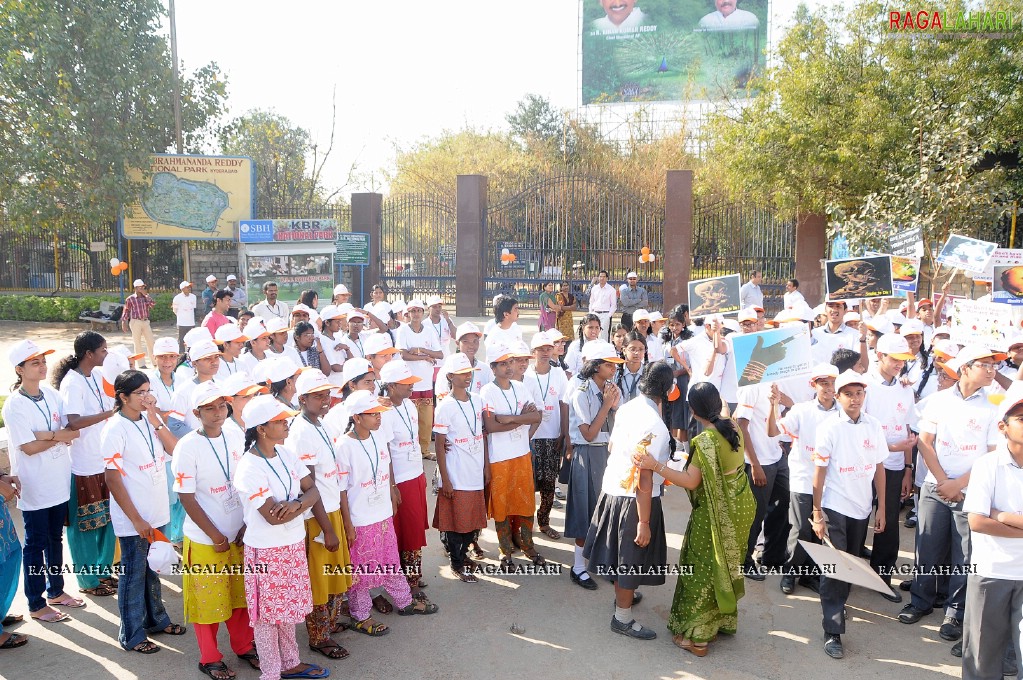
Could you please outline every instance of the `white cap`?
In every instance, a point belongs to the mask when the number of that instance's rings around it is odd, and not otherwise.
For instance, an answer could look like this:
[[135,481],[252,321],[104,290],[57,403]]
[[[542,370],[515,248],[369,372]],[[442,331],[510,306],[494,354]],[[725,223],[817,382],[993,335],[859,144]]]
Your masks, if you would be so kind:
[[443,301],[439,295],[431,295],[425,300],[426,306],[431,307],[437,305],[442,305]]
[[1004,398],[999,405],[997,413],[999,420],[1003,420],[1009,411],[1010,411],[1017,405],[1023,402],[1023,381],[1014,381],[1005,393]]
[[882,334],[887,334],[894,333],[894,325],[884,316],[880,315],[876,315],[868,319],[865,323],[868,329],[875,331]]
[[960,350],[960,346],[956,343],[948,339],[941,339],[933,343],[933,352],[949,358],[954,358]]
[[553,342],[546,332],[537,332],[532,338],[530,344],[530,349],[535,349],[539,347],[549,346],[553,346]]
[[400,317],[407,312],[407,308],[404,300],[399,299],[391,303],[391,309],[396,316]]
[[360,357],[355,357],[344,361],[341,379],[342,385],[346,385],[351,381],[361,376],[373,371],[370,361]]
[[291,313],[293,316],[295,312],[303,312],[307,314],[307,315],[311,315],[312,309],[306,305],[302,303],[298,303],[292,308]]
[[37,357],[52,354],[55,350],[51,349],[47,350],[42,350],[36,343],[31,340],[23,340],[15,345],[9,350],[8,357],[12,365],[16,366],[24,362]]
[[820,378],[824,378],[828,377],[837,379],[839,375],[838,368],[829,363],[820,363],[813,367],[810,380],[814,381]]
[[212,283],[217,281],[218,280],[216,276],[211,274],[212,275],[207,276],[205,280],[208,283]]
[[564,340],[570,340],[571,338],[563,334],[558,328],[552,328],[545,332],[549,340],[553,343],[558,342]]
[[447,374],[459,374],[482,370],[478,367],[473,367],[467,355],[461,353],[457,353],[449,356],[445,361],[440,372]]
[[188,348],[197,343],[203,341],[213,342],[214,340],[213,336],[205,326],[197,326],[188,331],[183,338],[184,345]]
[[650,322],[653,323],[660,321],[666,321],[668,317],[664,317],[659,310],[654,310],[649,312],[648,313]]
[[127,346],[123,345],[117,345],[109,348],[111,352],[117,353],[127,358],[129,362],[136,361],[146,356],[145,352],[133,353],[133,350]]
[[878,340],[876,346],[876,351],[890,356],[895,359],[902,360],[909,360],[913,358],[913,355],[906,340],[903,335],[893,333],[889,333],[881,336]]
[[263,319],[258,317],[256,317],[247,324],[245,328],[245,335],[251,340],[262,337],[270,334]]
[[237,277],[233,274],[231,274],[227,276],[226,280],[229,281],[237,281]]
[[339,295],[350,294],[349,289],[343,284],[339,284],[334,287],[333,292],[333,296]]
[[380,381],[385,384],[392,383],[407,384],[411,385],[419,382],[419,379],[413,375],[408,363],[400,359],[395,359],[383,365],[380,371]]
[[281,318],[275,318],[268,320],[264,323],[267,333],[274,334],[281,332],[287,332],[290,328],[287,321]]
[[371,392],[363,390],[353,391],[344,401],[343,404],[345,411],[350,417],[368,413],[381,413],[391,409],[381,403],[378,397]]
[[130,370],[130,366],[127,357],[122,353],[111,351],[107,355],[102,366],[100,368],[100,373],[103,391],[108,397],[115,398],[115,391],[114,387],[116,379],[122,372]]
[[858,322],[862,319],[859,313],[854,311],[850,311],[845,314],[843,318],[844,323],[854,322]]
[[297,375],[301,369],[295,362],[284,356],[277,356],[258,362],[254,370],[254,377],[261,382],[277,383]]
[[582,357],[584,361],[602,360],[614,363],[624,363],[624,360],[618,355],[617,351],[611,343],[599,340],[596,340],[585,343],[582,349]]
[[299,411],[288,408],[274,396],[268,394],[254,397],[244,408],[242,418],[247,428],[255,427],[272,421],[290,418],[298,415]]
[[757,311],[752,307],[748,307],[738,311],[737,320],[740,324],[747,321],[758,321],[758,316]]
[[388,333],[375,333],[366,338],[363,344],[364,352],[365,356],[376,355],[388,355],[400,353],[394,346]]
[[902,326],[899,333],[903,336],[914,334],[918,334],[922,335],[924,332],[924,326],[923,322],[917,319],[908,319]]
[[886,313],[887,318],[893,325],[900,326],[904,325],[908,320],[904,315],[899,312],[895,310],[891,310]]
[[836,392],[840,391],[843,387],[850,385],[860,385],[866,388],[868,383],[864,375],[856,372],[851,369],[848,369],[840,374],[836,380],[835,388]]
[[465,322],[456,327],[455,341],[461,339],[464,335],[473,334],[482,337],[482,332],[477,325],[472,322]]
[[737,319],[728,318],[722,321],[722,327],[736,333],[742,333],[741,328]]
[[943,325],[936,327],[932,334],[932,337],[939,335],[951,335],[951,328],[947,325]]
[[486,355],[488,364],[491,364],[511,359],[514,355],[512,348],[502,343],[496,342],[488,343]]
[[230,400],[229,394],[224,390],[222,385],[218,384],[211,380],[198,384],[191,394],[191,406],[194,410],[219,398],[226,398]]
[[178,555],[172,544],[164,540],[156,540],[149,545],[147,556],[147,562],[150,569],[156,573],[170,573],[177,564],[179,560]]
[[818,316],[826,314],[826,303],[822,303],[811,309],[815,319]]
[[308,394],[313,392],[335,390],[336,386],[329,382],[326,376],[318,370],[308,370],[301,373],[296,382],[296,396]]
[[244,342],[250,339],[234,324],[225,324],[217,329],[214,338],[219,345],[227,342],[240,341]]
[[962,348],[955,357],[947,362],[948,367],[953,371],[959,373],[965,364],[980,359],[990,357],[995,361],[1001,361],[1006,358],[1006,354],[991,350],[979,345],[967,345]]
[[187,281],[183,281],[179,283],[179,289],[183,290],[183,289],[192,285],[193,284]]
[[133,287],[144,287],[145,285],[144,281],[141,279],[135,279],[133,282]]
[[333,305],[328,305],[321,310],[319,314],[321,320],[326,321],[345,317],[345,313],[338,307]]
[[523,340],[517,340],[511,344],[511,347],[513,358],[532,358],[532,353],[530,349]]
[[645,309],[640,308],[633,313],[632,318],[634,324],[639,321],[644,320],[649,321],[650,317],[649,312]]
[[406,311],[416,308],[420,309],[425,311],[426,307],[425,303],[421,299],[417,298],[412,298],[405,306]]
[[248,396],[260,393],[267,393],[268,389],[266,385],[257,382],[250,374],[245,371],[238,371],[219,383],[223,390],[228,396],[243,395]]
[[[357,319],[365,321],[366,317],[366,314],[353,307],[346,312],[348,321],[353,321],[351,320]],[[344,307],[344,305],[341,306]]]
[[220,355],[220,348],[212,340],[200,340],[189,347],[188,354],[190,361],[194,363],[196,361],[214,355]]
[[160,337],[154,342],[153,351],[153,356],[172,355],[179,355],[179,343],[175,338],[169,337]]
[[787,308],[780,311],[773,320],[773,323],[778,325],[793,322],[802,322],[802,314],[794,307],[792,308]]
[[638,274],[634,271],[627,272],[626,279],[634,278],[638,278]]

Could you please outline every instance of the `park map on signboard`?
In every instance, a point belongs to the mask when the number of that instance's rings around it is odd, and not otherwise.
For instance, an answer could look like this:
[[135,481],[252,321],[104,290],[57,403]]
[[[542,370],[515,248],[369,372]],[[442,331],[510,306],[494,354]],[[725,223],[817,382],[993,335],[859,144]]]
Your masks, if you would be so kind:
[[239,221],[251,219],[253,211],[253,165],[250,159],[237,157],[156,155],[151,157],[148,177],[138,169],[129,172],[133,180],[146,183],[137,203],[124,207],[123,232],[126,238],[174,239],[208,239],[231,240],[237,238]]

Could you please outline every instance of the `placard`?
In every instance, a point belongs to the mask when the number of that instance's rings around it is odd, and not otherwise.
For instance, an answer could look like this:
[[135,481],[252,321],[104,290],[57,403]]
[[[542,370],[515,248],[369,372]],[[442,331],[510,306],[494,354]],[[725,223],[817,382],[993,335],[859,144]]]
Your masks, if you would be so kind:
[[714,314],[724,314],[738,311],[741,307],[740,296],[741,283],[739,273],[722,276],[691,281],[687,284],[691,319]]
[[321,300],[328,300],[332,297],[333,281],[333,268],[332,255],[328,253],[316,254],[258,255],[246,256],[247,290],[250,300],[260,300],[262,285],[266,282],[274,282],[278,284],[280,298],[288,300],[297,299],[303,290],[314,289]]
[[890,256],[885,255],[838,260],[828,260],[825,264],[826,273],[827,301],[835,301],[877,297],[893,297],[892,269]]
[[896,256],[922,258],[924,253],[922,235],[920,227],[913,227],[889,235],[889,248],[891,255]]
[[935,259],[944,265],[979,274],[983,274],[994,252],[997,248],[997,244],[959,235],[953,233],[948,239]]
[[982,302],[966,300],[954,300],[953,309],[949,322],[951,340],[962,345],[975,344],[990,348],[1007,348],[1010,336],[1015,336],[1016,321],[1023,317],[1023,306],[1009,306],[992,302]]
[[1013,305],[1023,305],[1023,265],[1012,265],[1004,266],[1000,265],[994,267],[994,279],[992,289],[992,302]]
[[[885,594],[891,594],[891,587],[884,582],[867,562],[848,553],[838,550],[831,545],[816,544],[809,541],[799,540],[799,544],[803,546],[807,553],[827,576],[834,579],[870,589]],[[892,527],[885,530],[898,530],[898,527]]]
[[732,334],[728,336],[734,349],[735,363],[739,386],[755,385],[764,382],[811,376],[813,366],[810,331],[805,323],[798,326],[785,327],[746,334]]
[[1023,249],[996,248],[983,273],[972,275],[973,281],[992,283],[993,277],[994,267],[1001,265],[1003,266],[1014,265],[1023,265]]
[[[910,292],[916,294],[918,290],[920,259],[916,257],[911,257],[891,255],[891,266],[893,293],[896,297],[906,298]],[[873,252],[866,252],[867,256],[882,256],[885,254]]]

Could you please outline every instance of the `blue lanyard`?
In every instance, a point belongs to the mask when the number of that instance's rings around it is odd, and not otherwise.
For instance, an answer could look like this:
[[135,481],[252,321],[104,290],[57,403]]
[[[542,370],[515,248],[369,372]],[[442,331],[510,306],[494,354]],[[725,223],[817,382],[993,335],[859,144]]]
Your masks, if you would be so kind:
[[518,415],[517,408],[518,408],[517,397],[517,393],[514,387],[514,381],[510,381],[510,388],[513,393],[513,398],[515,402],[515,407],[508,401],[506,396],[505,391],[495,384],[496,387],[498,388],[510,411],[510,415]]
[[[271,462],[259,448],[258,445],[253,445],[253,447],[274,474],[283,488],[284,486],[284,481]],[[293,484],[293,480],[289,472],[288,475],[288,479],[287,492],[285,502],[292,500],[291,495]],[[287,473],[287,466],[285,463],[285,472]],[[279,452],[276,457],[280,458]]]
[[168,397],[172,402],[174,396],[175,378],[175,374],[173,371],[171,374],[171,384],[170,388],[167,387],[163,380],[162,376],[158,375],[157,378],[157,382],[162,386],[163,386],[168,395]]
[[547,373],[548,377],[547,384],[546,388],[541,384],[539,376],[540,374],[534,371],[534,375],[536,379],[539,389],[540,387],[542,400],[546,407],[546,398],[549,391],[550,386],[552,378],[552,370],[548,370]]
[[373,479],[374,489],[378,486],[377,474],[380,461],[379,450],[376,445],[372,432],[370,432],[370,438],[373,445],[376,460],[375,461],[359,438],[357,433],[355,433],[355,438],[359,443],[370,463]]
[[44,392],[40,386],[40,395],[44,404],[46,405],[46,412],[44,413],[43,409],[38,406],[38,400],[30,396],[22,389],[19,390],[35,407],[43,417],[46,422],[47,431],[52,431],[52,411],[50,411]]
[[230,456],[225,436],[222,432],[220,437],[224,446],[224,463],[221,463],[218,452],[217,451],[208,435],[206,435],[205,431],[201,431],[202,436],[207,440],[214,454],[214,456],[221,468],[227,482],[231,484],[230,469]]
[[[121,413],[122,417],[133,425],[148,446],[151,454],[152,461],[156,464],[155,451],[155,443],[147,423],[146,433],[144,435],[142,430],[137,423]],[[140,419],[144,419],[143,415]]]
[[442,330],[444,327],[444,323],[443,318],[440,323],[434,324],[430,319],[430,324],[434,329],[438,336],[438,340],[442,340]]
[[303,419],[315,428],[317,432],[328,448],[331,452],[336,465],[336,455],[333,444],[321,426],[317,423],[313,423],[311,419],[307,415],[303,413]]
[[76,369],[90,387],[90,391],[96,399],[101,411],[105,410],[102,398],[102,393],[95,379],[92,375],[86,376],[80,370]]
[[[414,443],[416,440],[416,436],[411,426],[411,417],[407,409],[407,401],[402,401],[402,410],[399,410],[397,406],[394,409],[408,430],[411,439]],[[406,415],[401,415],[403,410]]]
[[474,425],[469,425],[469,421],[462,408],[459,400],[452,395],[452,397],[462,414],[467,426],[474,437],[477,436],[477,431],[479,426],[478,415],[473,403],[471,394],[468,394],[468,399],[474,415]]

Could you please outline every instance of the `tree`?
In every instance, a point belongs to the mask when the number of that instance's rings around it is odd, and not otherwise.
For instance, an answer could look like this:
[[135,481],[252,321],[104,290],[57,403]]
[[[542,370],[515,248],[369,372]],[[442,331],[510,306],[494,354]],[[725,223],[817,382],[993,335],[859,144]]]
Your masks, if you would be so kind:
[[[135,197],[141,188],[127,178],[127,168],[145,167],[148,154],[167,151],[173,143],[172,64],[166,39],[156,31],[165,12],[160,0],[96,0],[87,4],[68,0],[12,0],[0,4],[0,204],[10,223],[28,228],[53,226],[68,218],[92,224],[114,219],[120,207]],[[187,150],[198,152],[212,139],[226,99],[226,82],[213,62],[182,79],[182,119]]]

